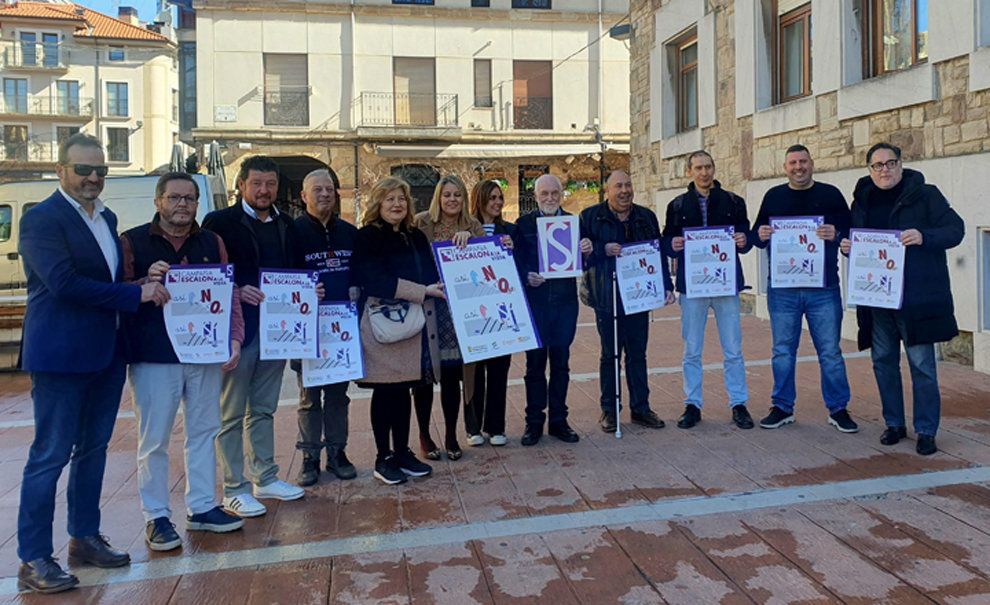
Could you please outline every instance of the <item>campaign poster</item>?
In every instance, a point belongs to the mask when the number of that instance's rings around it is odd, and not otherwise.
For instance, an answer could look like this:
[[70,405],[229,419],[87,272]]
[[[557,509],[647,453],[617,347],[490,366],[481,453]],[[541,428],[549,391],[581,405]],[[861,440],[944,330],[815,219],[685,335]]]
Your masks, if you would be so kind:
[[163,283],[172,298],[163,308],[165,327],[174,351],[180,363],[201,364],[222,363],[228,361],[230,354],[230,336],[234,285],[233,280],[233,265],[173,265],[165,275]]
[[511,251],[502,244],[502,235],[473,239],[464,249],[459,249],[449,242],[433,243],[434,251],[464,362],[469,363],[541,347],[528,303],[517,272]]
[[303,386],[307,388],[357,380],[364,377],[364,369],[359,330],[359,317],[356,304],[352,302],[342,301],[340,302],[324,302],[318,305],[318,359],[302,359],[302,374]]
[[659,239],[622,245],[621,254],[616,259],[616,272],[617,284],[625,314],[629,315],[662,307],[665,305],[666,294],[664,288],[662,266],[663,259],[660,250]]
[[900,240],[901,232],[892,230],[872,230],[852,229],[850,235],[851,245],[849,255],[849,281],[847,289],[847,304],[893,309],[900,309],[903,301],[904,259],[905,250]]
[[262,268],[259,273],[259,287],[266,297],[260,305],[260,360],[286,359],[317,359],[318,299],[316,288],[319,274],[314,271],[267,269]]
[[729,296],[737,294],[736,285],[736,245],[733,238],[734,226],[721,226],[709,228],[687,228],[683,230],[685,240],[684,249],[686,296],[690,298]]
[[582,275],[582,256],[580,250],[580,238],[579,217],[575,215],[564,215],[549,217],[537,217],[537,224],[539,268],[540,275],[546,279],[578,277]]
[[824,266],[824,256],[825,242],[816,235],[816,229],[824,224],[824,216],[803,216],[801,217],[770,217],[769,224],[775,230],[770,239],[770,268],[771,286],[775,288],[799,288],[806,287],[823,288],[825,283]]

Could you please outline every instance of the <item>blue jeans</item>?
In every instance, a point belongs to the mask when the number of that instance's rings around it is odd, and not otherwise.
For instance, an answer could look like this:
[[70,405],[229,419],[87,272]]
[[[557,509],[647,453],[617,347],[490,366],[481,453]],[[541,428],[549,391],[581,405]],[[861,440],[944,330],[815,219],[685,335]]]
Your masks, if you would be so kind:
[[685,404],[701,408],[703,401],[703,376],[702,357],[708,311],[710,307],[714,312],[724,358],[723,367],[725,388],[729,396],[729,406],[745,405],[748,399],[744,361],[741,348],[741,331],[738,295],[732,296],[689,298],[683,295],[679,299],[681,310],[682,336],[685,347],[683,361]]
[[840,291],[837,286],[829,288],[769,288],[768,301],[773,341],[772,367],[774,380],[772,404],[789,413],[793,412],[796,397],[795,378],[796,355],[802,331],[802,314],[807,320],[810,334],[818,356],[821,378],[821,389],[824,401],[830,414],[846,408],[850,398],[850,390],[845,366],[840,347],[842,312]]
[[[900,311],[872,308],[872,346],[871,353],[875,376],[880,394],[885,425],[889,427],[906,427],[904,401],[900,367],[900,342],[906,338],[906,322]],[[935,436],[938,429],[940,417],[940,396],[937,378],[937,369],[933,343],[905,346],[911,374],[914,411],[914,429],[917,434]]]
[[[650,411],[646,356],[650,315],[647,311],[630,315],[618,315],[618,340],[620,353],[625,350],[625,367],[630,409],[633,413],[642,414]],[[616,413],[616,387],[613,318],[611,314],[596,311],[596,322],[601,344],[600,367],[601,409],[606,412]]]
[[125,377],[125,362],[118,353],[106,370],[81,374],[37,372],[31,374],[35,433],[23,474],[18,519],[18,557],[23,561],[30,561],[53,554],[53,523],[58,480],[65,465],[69,463],[69,477],[66,492],[68,520],[67,529],[71,537],[88,537],[100,534],[100,500],[108,445],[115,423]]

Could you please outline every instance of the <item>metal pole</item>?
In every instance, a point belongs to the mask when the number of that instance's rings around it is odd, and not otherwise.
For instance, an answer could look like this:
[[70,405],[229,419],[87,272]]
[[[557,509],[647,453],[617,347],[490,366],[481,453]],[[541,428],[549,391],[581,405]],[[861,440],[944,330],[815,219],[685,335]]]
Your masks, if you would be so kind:
[[612,274],[612,300],[613,322],[613,344],[614,360],[615,382],[615,403],[616,423],[615,438],[621,438],[620,405],[621,394],[620,375],[619,371],[620,367],[620,355],[618,333],[617,298],[617,277],[614,268]]

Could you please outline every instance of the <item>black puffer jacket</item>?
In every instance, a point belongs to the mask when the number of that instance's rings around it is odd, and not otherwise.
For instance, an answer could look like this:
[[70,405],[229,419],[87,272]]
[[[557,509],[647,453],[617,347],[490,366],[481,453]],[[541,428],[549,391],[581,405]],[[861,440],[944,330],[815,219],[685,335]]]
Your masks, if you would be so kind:
[[[906,246],[903,305],[900,311],[906,319],[907,331],[906,345],[928,344],[950,340],[958,334],[945,251],[958,245],[965,235],[965,224],[936,186],[925,183],[924,177],[919,171],[903,169],[903,188],[891,211],[888,228],[894,230],[918,229],[924,241],[920,246]],[[852,228],[866,228],[871,194],[878,189],[868,175],[858,181],[854,191],[851,212]],[[872,336],[872,308],[860,306],[856,308],[859,327],[858,342],[859,350],[870,349]]]
[[[667,255],[677,259],[676,288],[679,293],[686,293],[683,252],[674,252],[672,248],[672,237],[683,237],[683,229],[688,228],[703,227],[703,222],[697,193],[694,183],[690,183],[686,192],[678,196],[668,204],[663,234],[662,248]],[[736,233],[748,233],[750,228],[745,201],[739,196],[722,188],[717,179],[709,193],[707,214],[709,227],[733,226]],[[753,247],[749,240],[745,248],[736,248],[736,282],[737,292],[748,288],[745,283],[739,255],[747,252]]]
[[[580,215],[581,237],[590,239],[593,244],[593,252],[584,258],[584,271],[581,296],[582,302],[598,311],[611,316],[613,306],[612,299],[612,276],[615,270],[615,258],[607,256],[604,249],[607,243],[627,244],[657,239],[661,239],[659,224],[655,213],[645,207],[633,204],[628,219],[630,226],[630,238],[626,237],[625,228],[605,201],[585,209]],[[662,255],[663,282],[665,291],[674,291],[670,275],[666,255]],[[621,314],[622,305],[618,305]]]

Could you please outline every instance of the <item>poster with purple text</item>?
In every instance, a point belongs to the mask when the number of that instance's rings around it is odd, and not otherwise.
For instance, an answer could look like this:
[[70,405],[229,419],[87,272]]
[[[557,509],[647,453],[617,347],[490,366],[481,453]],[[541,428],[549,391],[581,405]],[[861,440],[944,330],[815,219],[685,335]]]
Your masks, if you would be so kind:
[[172,298],[163,308],[165,327],[174,351],[180,363],[205,364],[226,362],[230,356],[230,336],[233,293],[233,265],[173,265],[166,274],[163,283]]
[[259,286],[265,297],[260,305],[260,360],[286,359],[313,359],[317,358],[318,298],[316,291],[319,273],[312,271],[267,269],[260,269]]
[[318,341],[319,355],[317,359],[302,359],[302,374],[303,386],[307,388],[356,380],[364,377],[363,361],[359,331],[359,318],[356,304],[352,302],[341,301],[319,303],[318,316]]
[[769,217],[769,224],[774,230],[770,240],[770,285],[775,288],[824,287],[824,258],[825,242],[817,236],[816,229],[824,224],[824,216],[795,216],[793,217]]
[[851,242],[849,256],[847,298],[848,304],[893,309],[900,309],[903,301],[904,261],[905,250],[900,240],[901,231],[851,229],[849,238]]
[[734,226],[708,228],[688,228],[683,230],[685,240],[684,249],[686,296],[692,298],[731,296],[736,294],[736,245],[733,238]]
[[434,243],[433,248],[445,290],[463,360],[468,363],[538,348],[540,343],[524,291],[510,250],[504,247],[500,236],[472,239],[464,249],[458,249],[450,242]]
[[659,240],[651,240],[644,242],[623,244],[620,255],[616,258],[616,270],[617,284],[621,297],[624,311],[627,315],[664,307],[666,298],[663,280],[662,266],[663,258],[661,254]]

